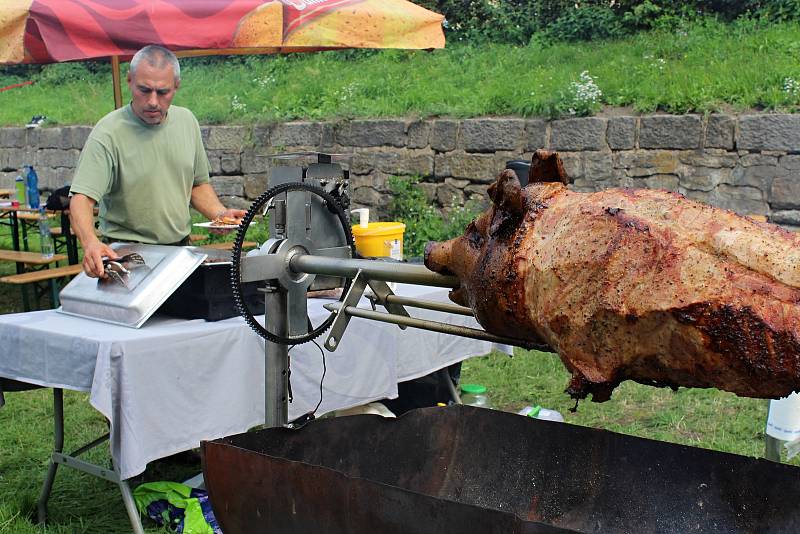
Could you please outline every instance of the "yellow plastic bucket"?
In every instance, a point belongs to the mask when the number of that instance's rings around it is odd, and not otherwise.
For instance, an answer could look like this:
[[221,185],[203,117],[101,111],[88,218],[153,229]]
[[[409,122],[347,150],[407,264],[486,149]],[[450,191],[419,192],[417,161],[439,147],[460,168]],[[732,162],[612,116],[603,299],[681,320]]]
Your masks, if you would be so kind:
[[352,231],[355,242],[357,252],[362,256],[367,257],[389,257],[398,260],[403,260],[403,237],[405,226],[403,223],[395,222],[370,222],[366,228],[356,225],[352,226]]

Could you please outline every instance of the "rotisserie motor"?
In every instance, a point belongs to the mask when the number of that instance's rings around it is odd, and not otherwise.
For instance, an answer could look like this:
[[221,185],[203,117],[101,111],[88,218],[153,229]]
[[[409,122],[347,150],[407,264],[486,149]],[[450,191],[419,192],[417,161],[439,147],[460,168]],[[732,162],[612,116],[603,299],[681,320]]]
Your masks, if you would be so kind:
[[529,185],[522,189],[515,173],[506,169],[488,191],[493,205],[467,227],[465,235],[444,243],[429,243],[424,261],[431,270],[458,276],[462,285],[450,294],[455,302],[471,307],[486,331],[518,338],[545,340],[556,350],[573,376],[567,390],[576,399],[592,394],[592,401],[604,402],[624,379],[657,386],[714,387],[748,397],[778,398],[800,389],[800,237],[779,227],[686,199],[683,195],[657,190],[614,189],[595,193],[579,193],[566,189],[567,180],[557,154],[541,151],[534,155]]

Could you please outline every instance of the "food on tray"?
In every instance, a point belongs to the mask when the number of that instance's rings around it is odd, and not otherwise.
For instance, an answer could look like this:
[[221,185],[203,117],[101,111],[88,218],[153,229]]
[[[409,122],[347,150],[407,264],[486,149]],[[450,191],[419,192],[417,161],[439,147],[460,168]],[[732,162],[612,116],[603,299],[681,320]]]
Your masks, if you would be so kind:
[[593,401],[604,402],[624,379],[657,386],[714,387],[748,397],[778,398],[800,389],[800,237],[774,225],[756,222],[732,212],[691,201],[679,194],[655,190],[612,189],[591,194],[567,190],[566,178],[557,155],[542,151],[535,153],[528,186],[522,189],[515,173],[506,169],[489,189],[493,205],[467,227],[465,235],[444,243],[429,243],[424,261],[431,270],[459,277],[461,286],[450,294],[454,301],[472,308],[479,322],[491,333],[549,342],[573,376],[567,390],[574,398],[584,398],[591,392]]
[[214,218],[211,222],[211,227],[215,227],[238,226],[241,220],[233,217],[224,216]]

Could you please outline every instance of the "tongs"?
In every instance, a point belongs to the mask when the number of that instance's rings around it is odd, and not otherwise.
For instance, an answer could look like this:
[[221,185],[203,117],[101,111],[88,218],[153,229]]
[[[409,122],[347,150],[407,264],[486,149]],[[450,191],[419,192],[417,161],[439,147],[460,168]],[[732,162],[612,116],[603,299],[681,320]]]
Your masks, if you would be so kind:
[[141,255],[137,253],[129,253],[115,259],[104,257],[102,259],[105,272],[110,279],[118,283],[128,289],[127,276],[131,273],[130,269],[134,269],[145,265],[145,261]]

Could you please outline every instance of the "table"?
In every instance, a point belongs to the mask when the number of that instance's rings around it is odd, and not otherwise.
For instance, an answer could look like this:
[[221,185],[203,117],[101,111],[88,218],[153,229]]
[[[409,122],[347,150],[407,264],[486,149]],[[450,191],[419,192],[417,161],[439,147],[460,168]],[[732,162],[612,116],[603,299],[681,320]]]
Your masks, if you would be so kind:
[[[90,392],[89,403],[109,420],[111,454],[115,468],[113,472],[61,454],[58,438],[60,413],[56,396],[56,449],[42,497],[46,504],[57,463],[65,463],[118,483],[132,522],[139,522],[126,480],[144,471],[150,461],[199,446],[200,440],[209,440],[244,431],[264,422],[264,342],[238,317],[216,322],[179,319],[156,315],[139,330],[71,316],[50,310],[0,316],[0,344],[6,353],[0,360],[0,376],[39,386]],[[327,369],[319,414],[397,396],[397,383],[425,375],[459,361],[492,351],[492,343],[418,330],[400,330],[397,326],[353,318],[336,352],[324,351]],[[291,348],[291,383],[295,401],[289,407],[290,421],[312,410],[319,400],[319,383],[322,372],[322,351],[311,342]],[[447,290],[400,284],[397,294],[446,302]],[[434,318],[451,324],[476,326],[474,318],[410,308],[412,316]],[[321,307],[331,300],[309,299],[309,315],[313,322],[329,314]]]
[[[28,238],[27,234],[28,226],[33,227],[38,226],[39,216],[39,210],[20,206],[16,207],[2,206],[0,210],[0,223],[10,227],[12,239],[13,249],[17,251],[23,249],[28,252]],[[64,239],[64,247],[68,253],[70,264],[77,263],[77,237],[71,233],[69,214],[69,210],[62,210],[60,214],[61,234]],[[47,209],[45,212],[48,219],[55,218],[58,213]],[[55,245],[58,236],[53,236]],[[20,231],[22,235],[22,243],[20,243]],[[9,222],[2,222],[6,218]]]

